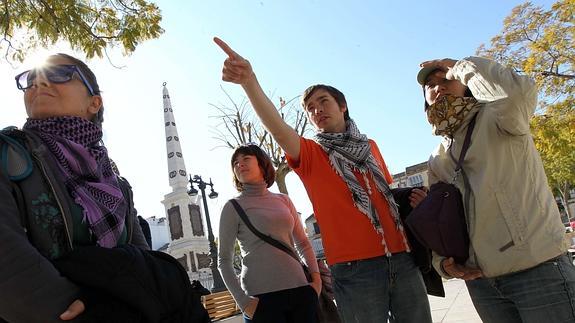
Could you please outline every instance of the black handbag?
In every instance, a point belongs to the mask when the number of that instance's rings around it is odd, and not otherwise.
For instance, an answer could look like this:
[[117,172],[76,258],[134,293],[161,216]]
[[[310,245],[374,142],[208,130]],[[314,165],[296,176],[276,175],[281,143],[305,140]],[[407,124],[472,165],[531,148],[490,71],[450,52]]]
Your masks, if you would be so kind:
[[410,215],[413,209],[411,205],[410,197],[413,189],[426,189],[420,185],[419,187],[413,187],[395,188],[391,190],[395,201],[398,206],[399,213],[402,223],[404,223],[405,234],[408,240],[410,247],[412,256],[416,265],[420,270],[427,292],[427,294],[439,297],[445,297],[445,290],[443,285],[441,276],[437,272],[432,265],[432,253],[430,249],[420,243],[415,237],[411,231],[410,227],[406,224],[406,220]]
[[[426,198],[417,206],[413,210],[406,221],[414,236],[420,243],[442,256],[447,257],[453,257],[456,263],[464,264],[469,256],[469,244],[470,244],[465,212],[468,207],[470,190],[468,179],[462,167],[463,160],[471,142],[471,135],[475,125],[477,114],[471,119],[458,161],[451,155],[452,159],[456,162],[455,175],[451,183],[439,182],[432,184]],[[461,193],[454,183],[461,173],[465,187],[465,208]]]
[[283,251],[298,261],[301,265],[304,272],[306,278],[308,282],[312,282],[312,277],[308,267],[302,263],[300,259],[293,250],[277,240],[269,236],[264,234],[255,228],[247,216],[243,209],[235,199],[231,199],[230,201],[236,210],[242,220],[251,231],[262,240]]

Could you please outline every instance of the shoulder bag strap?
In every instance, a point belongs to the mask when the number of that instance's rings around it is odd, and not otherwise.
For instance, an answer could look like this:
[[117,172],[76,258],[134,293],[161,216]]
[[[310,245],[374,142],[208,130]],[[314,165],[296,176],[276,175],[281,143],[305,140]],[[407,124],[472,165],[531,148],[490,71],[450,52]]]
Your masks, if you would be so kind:
[[[471,143],[471,137],[475,124],[478,113],[478,111],[473,117],[470,122],[468,127],[464,141],[456,167],[455,171],[454,180],[456,179],[459,173],[462,173],[464,185],[465,187],[464,202],[464,206],[465,210],[469,210],[470,190],[471,190],[469,181],[467,176],[462,166],[464,158],[469,147]],[[450,157],[455,161],[454,157],[450,149]]]
[[18,182],[25,179],[31,174],[33,166],[30,154],[22,144],[10,136],[10,131],[14,131],[15,127],[9,127],[0,131],[0,173],[3,173],[7,178],[12,189],[12,193],[16,202],[20,217],[20,221],[23,228],[27,233],[28,231],[27,210],[23,193]]
[[301,264],[300,258],[296,255],[292,249],[286,246],[282,243],[273,238],[268,235],[263,234],[263,233],[256,229],[248,218],[247,215],[243,209],[235,199],[231,199],[230,201],[236,210],[242,220],[251,231],[257,236],[264,241],[273,246],[285,252],[295,259]]
[[24,179],[30,175],[32,171],[32,160],[29,152],[20,142],[9,135],[11,129],[5,129],[0,132],[0,166],[11,181],[19,181]]
[[475,124],[478,112],[472,118],[468,126],[466,134],[458,160],[455,159],[452,153],[451,146],[449,150],[449,154],[451,158],[456,164],[455,173],[453,178],[452,183],[456,180],[460,173],[464,176],[464,183],[466,187],[466,191],[469,187],[468,186],[469,184],[465,173],[462,166],[465,156],[469,147],[471,143],[471,137]]
[[[464,158],[471,143],[471,137],[475,124],[477,116],[477,112],[471,120],[469,124],[460,154],[459,158],[457,162],[456,169],[455,168],[456,173],[462,169],[462,165]],[[452,154],[450,154],[452,159],[454,159]]]

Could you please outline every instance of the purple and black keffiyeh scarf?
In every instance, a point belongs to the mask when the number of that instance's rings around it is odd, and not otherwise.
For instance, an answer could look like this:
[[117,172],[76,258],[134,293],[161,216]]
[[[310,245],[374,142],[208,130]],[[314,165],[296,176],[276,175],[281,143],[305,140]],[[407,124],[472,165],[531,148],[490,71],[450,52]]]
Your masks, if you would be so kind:
[[108,157],[106,148],[99,144],[103,134],[101,129],[93,123],[80,117],[67,116],[42,119],[28,119],[23,128],[37,134],[46,145],[56,161],[58,165],[57,173],[63,178],[67,189],[77,204],[83,208],[84,221],[88,222],[89,228],[96,238],[99,246],[110,248],[115,247],[124,228],[127,205]]

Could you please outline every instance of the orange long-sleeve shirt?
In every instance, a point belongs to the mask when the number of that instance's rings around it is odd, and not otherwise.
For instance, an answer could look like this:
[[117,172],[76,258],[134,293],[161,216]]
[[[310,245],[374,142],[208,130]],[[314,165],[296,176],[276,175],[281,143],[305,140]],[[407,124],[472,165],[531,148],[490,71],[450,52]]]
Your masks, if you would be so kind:
[[[372,258],[385,254],[384,242],[391,253],[401,252],[407,250],[403,234],[398,230],[390,213],[388,204],[384,196],[377,189],[372,176],[368,174],[367,178],[372,189],[370,197],[380,217],[380,222],[384,232],[384,236],[376,232],[368,217],[362,213],[354,206],[350,190],[345,182],[333,169],[325,152],[320,145],[313,141],[302,137],[299,160],[295,163],[292,157],[286,156],[289,164],[300,177],[305,187],[314,209],[314,213],[320,228],[325,254],[329,265],[342,262]],[[370,140],[371,150],[388,183],[393,181],[375,141]],[[363,176],[357,171],[356,176],[361,185],[366,188]]]

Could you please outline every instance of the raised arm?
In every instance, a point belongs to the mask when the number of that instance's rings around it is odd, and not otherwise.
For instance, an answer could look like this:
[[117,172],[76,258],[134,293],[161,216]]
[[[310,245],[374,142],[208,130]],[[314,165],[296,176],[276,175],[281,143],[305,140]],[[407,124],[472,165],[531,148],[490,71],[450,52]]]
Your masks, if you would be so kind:
[[233,50],[223,41],[215,36],[214,41],[228,56],[224,62],[222,73],[222,80],[233,83],[240,84],[246,93],[256,113],[265,127],[283,150],[293,159],[299,159],[300,147],[300,138],[296,131],[281,118],[281,116],[271,101],[264,93],[249,62]]
[[469,87],[474,96],[480,101],[484,101],[489,102],[498,101],[498,104],[494,104],[490,106],[495,113],[498,126],[501,129],[512,135],[524,135],[530,133],[530,128],[529,121],[536,108],[538,91],[533,80],[528,75],[520,75],[510,68],[488,59],[477,57],[467,57],[456,64],[453,69],[453,76]]
[[512,135],[523,135],[530,132],[529,121],[535,110],[537,103],[537,89],[533,80],[529,76],[517,74],[514,70],[489,59],[478,57],[468,57],[458,61],[446,59],[427,61],[420,64],[421,67],[436,67],[445,73],[443,77],[450,80],[457,80],[469,88],[476,99],[481,102],[490,102],[499,101],[498,104],[493,104],[489,106],[495,112],[496,120],[499,128]]

